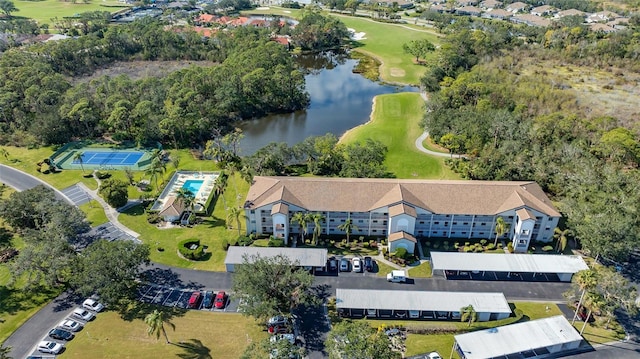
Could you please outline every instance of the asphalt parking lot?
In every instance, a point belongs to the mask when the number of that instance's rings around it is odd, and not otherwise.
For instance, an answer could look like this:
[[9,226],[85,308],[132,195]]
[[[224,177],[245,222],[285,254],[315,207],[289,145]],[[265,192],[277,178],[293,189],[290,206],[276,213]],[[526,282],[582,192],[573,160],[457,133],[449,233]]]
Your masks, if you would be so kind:
[[[185,289],[175,288],[153,284],[143,284],[138,289],[138,300],[147,303],[165,306],[168,307],[174,307],[183,309],[187,309],[189,299],[194,291],[204,292],[204,289]],[[193,309],[217,312],[238,312],[238,302],[233,300],[231,296],[227,293],[226,303],[223,309],[211,308],[204,308],[202,299],[198,305],[198,308]],[[214,298],[218,291],[212,290]]]

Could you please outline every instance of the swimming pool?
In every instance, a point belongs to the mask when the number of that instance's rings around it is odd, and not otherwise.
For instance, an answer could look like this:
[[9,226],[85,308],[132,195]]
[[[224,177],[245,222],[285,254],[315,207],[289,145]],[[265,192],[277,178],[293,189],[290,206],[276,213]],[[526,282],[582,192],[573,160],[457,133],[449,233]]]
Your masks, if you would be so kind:
[[197,194],[204,182],[204,180],[186,180],[184,184],[182,186],[183,189],[187,189],[189,190],[195,195]]

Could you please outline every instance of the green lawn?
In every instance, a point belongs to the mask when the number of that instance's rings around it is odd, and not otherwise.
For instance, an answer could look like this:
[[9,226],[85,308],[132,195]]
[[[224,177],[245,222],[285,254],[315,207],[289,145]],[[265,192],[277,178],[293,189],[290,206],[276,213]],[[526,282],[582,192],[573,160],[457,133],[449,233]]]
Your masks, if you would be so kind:
[[[444,358],[449,358],[451,353],[454,342],[454,338],[453,335],[441,334],[428,335],[408,334],[405,344],[406,344],[406,349],[405,356],[411,356],[436,351]],[[452,358],[459,359],[459,356],[454,351]]]
[[421,76],[425,73],[427,67],[414,64],[415,57],[404,52],[402,45],[412,40],[427,39],[438,46],[439,39],[436,33],[428,30],[413,28],[403,25],[378,22],[365,18],[335,15],[349,28],[365,33],[365,39],[358,41],[356,50],[376,58],[382,62],[380,69],[381,79],[386,82],[415,85],[419,84]]
[[128,6],[113,0],[103,0],[101,1],[95,0],[89,3],[54,0],[30,1],[24,1],[18,0],[13,2],[19,11],[13,14],[16,17],[21,17],[30,18],[36,21],[40,24],[51,23],[51,19],[56,17],[60,18],[69,16],[73,16],[80,13],[94,11],[103,11],[114,12]]
[[444,159],[432,157],[421,152],[415,147],[415,141],[422,132],[418,124],[422,116],[424,103],[420,95],[416,93],[396,93],[376,96],[374,109],[371,122],[353,129],[344,134],[340,141],[342,143],[350,143],[363,142],[369,138],[380,141],[387,146],[388,152],[385,161],[387,168],[398,178],[459,179],[459,177],[445,166]]
[[250,342],[259,342],[267,336],[266,331],[253,320],[235,313],[218,313],[199,311],[187,311],[179,316],[175,316],[170,320],[175,326],[175,331],[165,325],[169,339],[173,344],[166,344],[162,336],[159,340],[147,334],[147,325],[140,319],[125,321],[116,312],[107,312],[101,313],[81,331],[76,336],[73,340],[67,343],[63,358],[85,358],[89,355],[92,359],[112,358],[239,358]]
[[396,268],[390,266],[380,261],[375,261],[375,263],[378,268],[377,276],[380,277],[386,277],[387,274],[396,269]]
[[408,276],[411,278],[430,278],[432,275],[431,265],[430,262],[426,261],[425,262],[415,267],[411,267],[408,272]]
[[89,202],[79,206],[79,209],[83,211],[87,215],[87,220],[93,228],[94,227],[105,223],[109,221],[108,220],[103,208],[96,200],[92,200]]

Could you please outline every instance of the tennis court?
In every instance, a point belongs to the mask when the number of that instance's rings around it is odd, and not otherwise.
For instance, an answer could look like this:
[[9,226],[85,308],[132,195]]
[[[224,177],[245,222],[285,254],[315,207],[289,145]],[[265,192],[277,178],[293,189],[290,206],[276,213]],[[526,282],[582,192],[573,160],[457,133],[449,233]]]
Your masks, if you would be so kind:
[[57,153],[53,160],[59,168],[66,169],[78,169],[109,170],[121,170],[127,168],[133,170],[145,170],[150,163],[150,153],[147,151],[126,149],[126,150],[106,148],[91,148],[85,147],[83,148],[67,149]]

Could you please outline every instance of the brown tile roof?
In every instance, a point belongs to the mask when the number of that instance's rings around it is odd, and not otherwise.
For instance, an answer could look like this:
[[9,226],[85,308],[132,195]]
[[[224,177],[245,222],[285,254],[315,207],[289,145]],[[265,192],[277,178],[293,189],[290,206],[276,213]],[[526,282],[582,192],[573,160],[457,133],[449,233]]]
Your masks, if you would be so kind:
[[522,208],[518,210],[517,209],[516,213],[518,217],[522,220],[532,219],[535,220],[536,216],[528,210],[526,208]]
[[210,23],[208,22],[213,22],[216,18],[216,16],[215,15],[207,14],[201,14],[196,20],[196,21]]
[[269,177],[257,176],[249,190],[244,208],[252,209],[272,204],[280,201],[312,211],[333,211],[366,212],[404,202],[438,214],[469,214],[493,215],[512,209],[517,209],[526,206],[551,216],[561,216],[536,182],[528,181],[439,181],[400,179],[318,178],[296,177]]
[[389,217],[393,217],[400,214],[406,214],[411,216],[415,218],[417,217],[417,214],[415,208],[407,205],[403,203],[399,203],[401,204],[394,205],[389,208]]
[[276,203],[272,208],[271,215],[278,213],[285,214],[287,214],[288,216],[289,207],[287,204],[283,203]]
[[173,216],[180,215],[184,211],[184,207],[182,203],[178,201],[176,196],[169,196],[166,201],[163,207],[159,213],[160,216]]
[[567,10],[561,11],[556,14],[556,17],[560,17],[569,16],[579,15],[584,16],[586,13],[576,9],[571,9]]
[[417,241],[415,237],[410,234],[403,231],[399,231],[401,232],[397,232],[391,233],[388,237],[388,241],[391,242],[403,239],[406,239],[411,241],[415,243],[417,243]]

